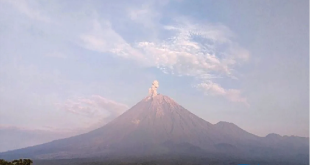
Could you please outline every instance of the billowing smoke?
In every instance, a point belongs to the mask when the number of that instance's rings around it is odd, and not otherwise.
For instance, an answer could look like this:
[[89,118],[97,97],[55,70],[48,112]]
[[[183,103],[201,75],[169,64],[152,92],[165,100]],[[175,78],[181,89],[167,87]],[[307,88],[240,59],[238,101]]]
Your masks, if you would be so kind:
[[152,86],[153,87],[149,88],[149,96],[153,97],[157,95],[157,89],[159,86],[159,84],[157,80],[155,80],[154,82],[153,80]]

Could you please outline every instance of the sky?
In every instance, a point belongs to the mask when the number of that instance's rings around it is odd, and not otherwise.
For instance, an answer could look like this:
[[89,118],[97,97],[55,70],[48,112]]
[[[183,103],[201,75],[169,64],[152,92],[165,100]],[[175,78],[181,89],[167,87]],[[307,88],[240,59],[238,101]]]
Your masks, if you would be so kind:
[[158,79],[159,85],[157,92],[168,96],[196,115],[214,124],[220,121],[232,122],[249,132],[261,136],[273,133],[284,135],[309,136],[309,2],[305,0],[294,1],[286,0],[237,0],[233,1],[221,0],[164,0],[160,1],[150,0],[117,1],[97,0],[56,0],[50,1],[30,0],[24,1],[0,0],[0,128],[11,128],[34,129],[61,132],[90,130],[106,124],[147,96],[153,81]]

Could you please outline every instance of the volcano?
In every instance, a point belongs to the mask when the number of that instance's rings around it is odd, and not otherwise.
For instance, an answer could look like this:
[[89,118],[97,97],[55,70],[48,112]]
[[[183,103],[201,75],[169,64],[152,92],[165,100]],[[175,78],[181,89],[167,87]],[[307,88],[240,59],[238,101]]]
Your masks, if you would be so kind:
[[143,99],[124,113],[109,123],[102,127],[84,134],[31,147],[5,152],[0,154],[0,158],[8,158],[8,159],[24,157],[38,159],[88,158],[94,157],[123,156],[133,156],[140,157],[145,156],[181,154],[182,155],[191,155],[201,157],[208,155],[225,155],[234,157],[257,158],[277,158],[282,159],[283,157],[300,159],[300,157],[308,161],[309,156],[309,138],[283,136],[272,134],[265,137],[260,137],[253,134],[249,133],[232,123],[224,122],[220,122],[216,124],[212,124],[200,118],[181,106],[172,99],[170,97],[155,93]]

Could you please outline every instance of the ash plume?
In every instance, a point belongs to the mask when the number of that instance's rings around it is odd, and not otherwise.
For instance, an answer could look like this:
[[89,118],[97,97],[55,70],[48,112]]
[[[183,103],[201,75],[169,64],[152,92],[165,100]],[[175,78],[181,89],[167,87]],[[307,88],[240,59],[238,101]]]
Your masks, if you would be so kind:
[[157,89],[159,86],[159,84],[157,80],[155,80],[155,82],[154,80],[150,89],[149,87],[149,96],[152,97],[156,96],[157,94]]

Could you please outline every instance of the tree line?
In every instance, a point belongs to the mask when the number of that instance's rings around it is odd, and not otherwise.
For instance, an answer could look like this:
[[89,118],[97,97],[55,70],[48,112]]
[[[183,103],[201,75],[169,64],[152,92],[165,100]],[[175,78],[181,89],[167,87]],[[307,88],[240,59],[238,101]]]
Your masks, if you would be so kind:
[[34,162],[32,160],[28,159],[24,159],[14,160],[10,162],[6,161],[2,159],[0,159],[0,165],[30,165]]

